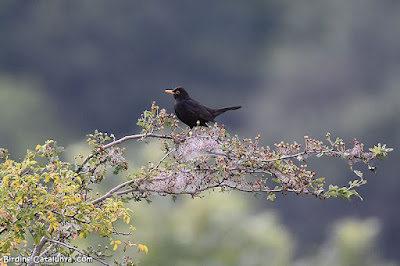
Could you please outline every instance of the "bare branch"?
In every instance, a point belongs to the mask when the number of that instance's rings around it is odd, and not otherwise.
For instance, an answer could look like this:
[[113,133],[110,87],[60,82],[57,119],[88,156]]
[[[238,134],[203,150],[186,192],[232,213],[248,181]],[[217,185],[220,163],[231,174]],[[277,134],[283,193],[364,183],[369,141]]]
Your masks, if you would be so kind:
[[181,195],[189,195],[194,196],[201,192],[217,188],[222,188],[220,189],[228,188],[244,192],[272,193],[277,192],[282,192],[284,191],[294,193],[301,193],[310,194],[310,191],[303,191],[292,189],[271,189],[265,186],[261,186],[247,185],[240,183],[229,181],[225,179],[215,182],[206,182],[209,180],[202,180],[202,177],[197,177],[198,185],[189,176],[185,176],[183,172],[180,176],[160,177],[136,180],[139,181],[134,187],[127,190],[117,192],[114,194],[119,196],[135,192],[150,192],[162,194]]
[[143,134],[129,135],[121,138],[108,144],[103,146],[102,149],[107,149],[113,146],[118,145],[128,140],[144,138],[151,138],[168,139],[172,139],[172,136],[168,135],[158,134],[152,133],[148,133],[150,134]]
[[6,228],[8,227],[4,227],[0,230],[0,234],[1,234],[8,229]]
[[171,149],[171,150],[167,152],[159,162],[148,172],[154,171],[152,170],[157,169],[160,165],[171,153],[175,151],[175,149]]
[[110,197],[116,192],[126,186],[138,181],[139,179],[134,179],[125,182],[115,187],[99,198],[96,199],[91,202],[94,206],[95,205],[101,202]]
[[53,246],[53,243],[51,243],[39,256],[39,257],[43,257],[46,253],[50,251]]
[[[128,191],[118,192],[116,192],[124,187],[136,182],[139,182],[145,179],[143,178],[139,178],[141,179],[136,179],[130,180],[119,185],[115,187],[101,197],[97,199],[92,201],[91,203],[95,205],[110,197],[114,194],[119,195],[127,194],[132,191],[135,191],[130,189]],[[175,150],[173,149],[172,149],[164,155],[164,156],[153,168],[149,170],[149,174],[150,173],[155,169],[157,169],[162,162]],[[161,135],[164,136],[166,135]]]
[[122,235],[127,236],[128,235],[132,235],[132,233],[128,233],[120,232],[114,230],[110,230],[113,234],[118,235]]
[[306,155],[308,153],[304,151],[305,152],[301,152],[296,154],[292,154],[284,156],[278,157],[280,158],[276,158],[265,160],[262,161],[264,162],[271,162],[287,159],[296,158],[300,156]]
[[39,256],[40,252],[45,244],[50,240],[47,237],[43,236],[40,241],[35,247],[33,251],[29,261],[28,266],[34,266],[35,264],[35,258]]
[[72,249],[85,256],[90,257],[104,265],[111,266],[111,265],[98,258],[91,256],[82,251],[77,248],[62,242],[56,240],[50,239],[47,238],[47,241],[49,241],[55,244],[64,246],[70,249]]
[[86,157],[76,171],[76,173],[79,173],[87,162],[96,155],[100,153],[103,150],[105,150],[116,145],[118,145],[128,140],[136,139],[149,138],[170,139],[172,139],[172,136],[160,134],[150,133],[148,134],[141,134],[131,135],[125,136],[119,139],[109,143],[99,148],[96,152],[91,154]]
[[86,223],[88,224],[91,222],[84,221],[80,219],[75,217],[75,215],[68,215],[60,213],[54,210],[49,210],[49,211],[59,215],[62,216],[68,217],[73,219],[82,223]]
[[[302,162],[311,155],[337,157],[348,160],[350,164],[359,161],[367,162],[373,157],[372,153],[362,151],[362,148],[356,140],[353,150],[334,150],[313,139],[307,139],[306,148],[301,152],[295,152],[301,146],[296,143],[292,145],[282,143],[277,145],[278,154],[272,153],[261,153],[257,143],[249,141],[246,147],[241,152],[222,151],[222,143],[216,137],[218,128],[212,128],[209,133],[214,135],[208,135],[203,132],[196,132],[175,142],[175,148],[168,151],[160,161],[147,172],[147,174],[154,173],[153,177],[146,176],[125,182],[115,187],[101,197],[92,201],[92,204],[96,204],[114,195],[120,196],[135,192],[146,193],[173,194],[184,194],[195,195],[202,191],[217,188],[228,188],[245,192],[272,193],[284,191],[299,194],[311,194],[323,199],[327,197],[319,185],[324,182],[315,180],[315,173],[294,165],[289,159],[295,158]],[[278,179],[279,187],[275,189],[269,188],[266,184],[266,179],[257,179],[247,184],[243,178],[244,174],[255,175],[259,173],[270,175]],[[160,164],[174,151],[176,152],[175,158],[184,160],[180,165],[189,165],[184,168],[173,164],[167,169],[159,169]],[[216,157],[214,165],[206,163],[210,157]],[[223,183],[217,180],[225,176],[230,176]],[[121,191],[126,186],[132,187]],[[275,164],[278,160],[280,164]],[[233,151],[236,147],[232,146]],[[351,187],[346,190],[350,191]]]

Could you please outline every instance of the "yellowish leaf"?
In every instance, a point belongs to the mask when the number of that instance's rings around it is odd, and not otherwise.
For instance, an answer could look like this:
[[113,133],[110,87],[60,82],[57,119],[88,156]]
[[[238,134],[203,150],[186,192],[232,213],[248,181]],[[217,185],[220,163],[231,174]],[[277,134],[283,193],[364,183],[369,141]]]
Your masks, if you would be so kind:
[[147,254],[148,253],[148,249],[147,246],[140,244],[138,246],[139,251],[143,251]]

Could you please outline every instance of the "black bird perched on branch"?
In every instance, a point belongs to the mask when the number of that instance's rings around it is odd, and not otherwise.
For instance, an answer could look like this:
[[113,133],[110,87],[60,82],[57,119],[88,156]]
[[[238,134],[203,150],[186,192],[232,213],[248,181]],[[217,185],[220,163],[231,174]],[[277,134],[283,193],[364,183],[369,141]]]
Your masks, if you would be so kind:
[[190,97],[186,90],[182,87],[178,87],[173,90],[166,90],[165,92],[169,93],[174,95],[175,101],[174,105],[175,113],[180,120],[191,128],[197,125],[198,121],[200,126],[207,126],[206,122],[214,122],[215,117],[229,110],[235,110],[240,108],[243,106],[237,106],[222,108],[210,108],[203,105],[198,102]]

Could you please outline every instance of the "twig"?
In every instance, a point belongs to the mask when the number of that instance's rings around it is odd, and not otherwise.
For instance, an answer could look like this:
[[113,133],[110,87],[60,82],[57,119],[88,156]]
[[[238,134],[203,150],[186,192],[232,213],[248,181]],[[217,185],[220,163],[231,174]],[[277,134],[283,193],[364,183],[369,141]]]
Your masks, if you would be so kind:
[[288,159],[294,158],[305,155],[323,154],[330,153],[335,154],[339,154],[339,153],[332,150],[325,150],[323,151],[306,151],[300,152],[296,154],[291,154],[279,157],[279,158],[268,159],[266,160],[262,160],[262,162],[271,162]]
[[268,188],[253,189],[236,186],[231,185],[227,184],[224,185],[224,186],[238,191],[247,192],[260,192],[267,193],[284,192],[290,192],[296,193],[300,192],[295,190],[290,189],[286,190],[282,189],[266,189]]
[[0,230],[0,234],[1,234],[8,229],[6,228],[8,227],[4,227]]
[[166,139],[172,139],[172,136],[168,135],[158,134],[152,133],[148,133],[150,134],[139,134],[126,136],[121,138],[106,145],[102,146],[102,149],[107,149],[111,147],[122,143],[128,140],[135,139],[146,138],[148,137]]
[[[131,184],[135,182],[140,182],[144,180],[146,180],[146,178],[139,178],[137,179],[133,179],[125,182],[115,187],[105,194],[99,198],[96,199],[91,202],[91,204],[95,205],[108,198],[114,194],[116,194],[118,195],[123,193],[117,193],[117,191],[126,186]],[[151,179],[147,179],[150,181],[154,181],[163,180],[166,178],[153,178]]]
[[[130,189],[120,192],[116,192],[119,190],[124,187],[129,185],[135,182],[139,182],[144,180],[144,178],[139,178],[141,179],[136,179],[130,180],[119,185],[115,187],[101,197],[97,199],[92,201],[91,203],[95,205],[96,204],[108,198],[114,194],[119,195],[126,194],[132,191],[138,191],[135,189]],[[164,155],[162,159],[152,168],[149,171],[150,174],[154,169],[158,168],[161,163],[176,149],[172,149]],[[151,181],[156,181],[156,179],[151,179]]]
[[120,232],[113,230],[109,230],[114,234],[119,235],[123,235],[127,236],[128,235],[132,235],[132,233],[128,233]]
[[128,140],[134,139],[147,138],[147,137],[158,138],[171,139],[174,137],[167,135],[158,134],[152,133],[148,133],[150,134],[143,134],[129,135],[109,143],[101,147],[95,152],[87,156],[75,172],[79,173],[87,162],[96,155],[100,153],[101,151],[109,148],[122,143]]
[[60,213],[54,210],[49,210],[49,211],[59,215],[62,216],[68,217],[80,222],[83,223],[89,224],[91,222],[84,221],[80,219],[75,217],[75,215],[68,215]]
[[174,149],[172,149],[166,153],[163,157],[154,167],[149,170],[149,172],[151,172],[155,169],[159,167],[162,162],[174,151],[175,151],[175,147]]
[[113,194],[122,188],[132,183],[136,182],[141,179],[134,179],[127,181],[115,187],[99,198],[95,199],[90,203],[94,205],[99,203],[113,195]]
[[287,159],[294,158],[302,155],[309,154],[306,152],[300,152],[300,153],[288,155],[279,157],[279,158],[268,159],[266,160],[262,160],[262,162],[271,162]]
[[53,246],[53,243],[51,243],[39,256],[39,257],[43,257],[46,253],[50,251]]
[[[126,190],[118,192],[118,190],[122,188],[135,182],[139,183],[140,182],[145,181],[149,182],[160,181],[169,179],[170,178],[160,177],[157,177],[153,178],[141,178],[130,180],[115,187],[101,197],[97,199],[92,201],[91,203],[95,205],[96,204],[115,194],[116,195],[120,195],[127,194],[134,191],[139,191],[141,190],[137,188],[133,188]],[[150,191],[149,189],[149,192],[153,192],[155,191]]]
[[65,243],[51,239],[48,239],[47,237],[47,241],[60,245],[67,247],[67,248],[72,249],[85,256],[90,257],[104,265],[111,266],[111,265],[107,263],[102,260],[95,257],[91,256],[87,254],[75,247],[69,245]]

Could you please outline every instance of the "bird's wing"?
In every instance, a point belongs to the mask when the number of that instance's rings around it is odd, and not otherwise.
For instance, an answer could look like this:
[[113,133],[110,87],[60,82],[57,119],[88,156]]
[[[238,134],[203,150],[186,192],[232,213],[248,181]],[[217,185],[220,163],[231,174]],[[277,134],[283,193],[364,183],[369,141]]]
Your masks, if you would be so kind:
[[184,108],[194,116],[198,116],[208,122],[209,121],[214,121],[214,117],[205,106],[204,106],[198,102],[192,99],[188,101],[185,101],[185,105],[187,105],[187,108]]

